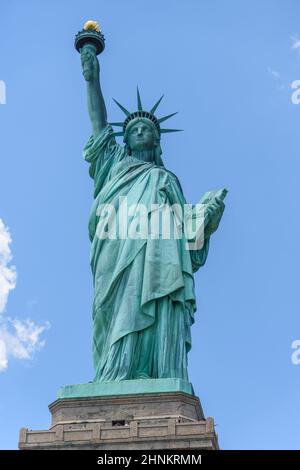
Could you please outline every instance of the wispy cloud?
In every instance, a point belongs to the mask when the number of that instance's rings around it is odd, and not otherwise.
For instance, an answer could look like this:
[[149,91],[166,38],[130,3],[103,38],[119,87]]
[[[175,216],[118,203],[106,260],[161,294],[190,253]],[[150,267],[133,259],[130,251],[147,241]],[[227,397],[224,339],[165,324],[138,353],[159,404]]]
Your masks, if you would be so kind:
[[276,79],[280,79],[280,73],[278,71],[274,70],[270,67],[267,68],[269,69],[267,69],[270,74]]
[[285,86],[281,78],[281,74],[276,70],[272,69],[269,65],[267,69],[268,72],[276,82],[279,90],[284,90],[285,88]]
[[41,334],[50,326],[48,322],[42,325],[38,325],[29,319],[23,320],[8,317],[5,315],[7,303],[10,291],[16,287],[16,281],[17,277],[16,268],[11,263],[12,259],[12,255],[10,246],[12,241],[9,230],[4,223],[0,218],[0,372],[8,368],[9,357],[13,357],[19,359],[31,359],[36,351],[45,345],[45,341],[40,339]]
[[292,42],[291,48],[298,51],[299,55],[300,53],[300,39],[298,35],[299,34],[294,34],[296,35],[291,36],[291,38],[290,38]]

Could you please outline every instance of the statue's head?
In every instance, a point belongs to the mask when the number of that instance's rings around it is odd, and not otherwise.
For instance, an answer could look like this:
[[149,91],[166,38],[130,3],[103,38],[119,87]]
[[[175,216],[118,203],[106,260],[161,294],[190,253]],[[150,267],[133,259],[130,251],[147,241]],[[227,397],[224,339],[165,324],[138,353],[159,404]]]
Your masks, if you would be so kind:
[[153,150],[153,156],[152,160],[162,166],[160,140],[161,134],[167,132],[174,132],[178,129],[161,129],[160,123],[168,119],[176,113],[160,118],[157,118],[154,114],[162,98],[162,96],[149,111],[144,111],[142,105],[139,90],[137,90],[137,97],[138,111],[132,112],[132,113],[115,100],[116,103],[124,113],[126,116],[125,122],[117,122],[112,124],[123,128],[121,132],[116,132],[113,134],[124,136],[124,140],[128,153],[130,154],[135,151]]
[[127,125],[124,136],[124,142],[128,145],[129,154],[133,151],[154,150],[158,146],[160,141],[160,137],[159,133],[157,129],[149,119],[145,118],[135,118]]

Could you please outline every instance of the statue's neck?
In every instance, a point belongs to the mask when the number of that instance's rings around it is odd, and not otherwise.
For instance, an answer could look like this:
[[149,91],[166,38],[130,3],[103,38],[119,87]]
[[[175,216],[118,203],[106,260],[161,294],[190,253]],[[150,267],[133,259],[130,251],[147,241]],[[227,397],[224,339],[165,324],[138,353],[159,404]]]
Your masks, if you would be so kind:
[[136,158],[142,161],[149,162],[154,162],[155,160],[155,156],[154,149],[145,149],[147,150],[142,150],[140,151],[136,150],[132,150],[131,155]]

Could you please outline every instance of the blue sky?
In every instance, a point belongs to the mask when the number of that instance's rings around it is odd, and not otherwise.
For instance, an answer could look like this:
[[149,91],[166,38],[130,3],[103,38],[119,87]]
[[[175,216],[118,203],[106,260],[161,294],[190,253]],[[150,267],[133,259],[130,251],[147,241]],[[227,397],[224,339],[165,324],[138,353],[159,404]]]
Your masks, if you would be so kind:
[[181,179],[187,201],[195,204],[206,190],[227,186],[226,210],[218,231],[213,237],[206,266],[196,274],[198,310],[193,331],[193,347],[189,357],[190,378],[207,416],[214,416],[221,448],[226,449],[299,449],[299,404],[300,366],[291,362],[291,343],[300,337],[299,296],[299,246],[300,230],[299,207],[299,138],[300,106],[292,103],[292,82],[300,78],[300,22],[300,6],[298,1],[254,0],[241,2],[237,0],[135,1],[19,1],[2,3],[0,23],[0,79],[6,83],[6,104],[1,104],[0,229],[0,340],[6,344],[7,363],[0,373],[0,449],[17,448],[19,428],[47,429],[51,423],[47,405],[53,401],[60,385],[86,382],[92,379],[91,332],[92,279],[89,266],[88,214],[92,199],[92,184],[82,154],[82,149],[91,132],[86,107],[85,84],[81,72],[79,56],[73,47],[73,37],[88,18],[99,20],[107,40],[106,50],[101,57],[101,80],[110,120],[123,118],[111,98],[115,98],[131,109],[135,108],[135,88],[139,84],[144,104],[150,107],[163,92],[165,97],[160,107],[161,115],[179,111],[171,125],[185,130],[181,133],[162,136],[163,163]]

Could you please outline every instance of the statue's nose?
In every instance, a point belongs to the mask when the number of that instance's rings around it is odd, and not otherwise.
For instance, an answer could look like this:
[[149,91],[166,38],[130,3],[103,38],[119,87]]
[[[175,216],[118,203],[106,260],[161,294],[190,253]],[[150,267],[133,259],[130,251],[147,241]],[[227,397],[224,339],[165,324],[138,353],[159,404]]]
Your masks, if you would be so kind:
[[138,135],[141,135],[142,133],[142,128],[138,128]]

